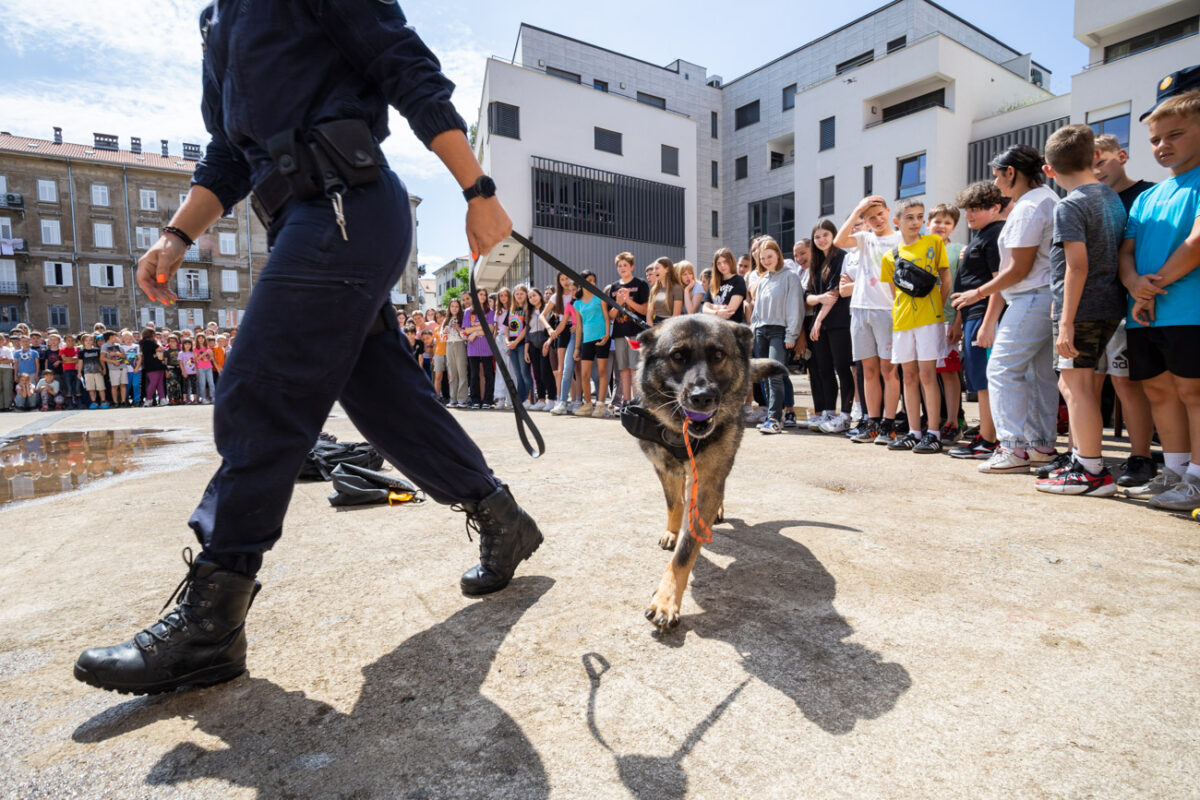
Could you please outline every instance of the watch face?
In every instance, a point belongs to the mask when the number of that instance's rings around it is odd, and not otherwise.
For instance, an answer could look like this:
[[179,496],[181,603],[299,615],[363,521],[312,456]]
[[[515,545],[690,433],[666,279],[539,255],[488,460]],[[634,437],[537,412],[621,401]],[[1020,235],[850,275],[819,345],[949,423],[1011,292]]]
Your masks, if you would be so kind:
[[494,196],[496,189],[495,182],[491,177],[484,175],[479,178],[476,183],[476,188],[479,195],[486,198]]

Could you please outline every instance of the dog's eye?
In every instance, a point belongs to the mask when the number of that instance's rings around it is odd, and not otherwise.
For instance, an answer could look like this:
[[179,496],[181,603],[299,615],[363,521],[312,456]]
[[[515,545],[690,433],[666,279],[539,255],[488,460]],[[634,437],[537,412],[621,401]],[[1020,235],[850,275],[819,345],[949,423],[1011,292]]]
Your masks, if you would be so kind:
[[671,360],[678,364],[682,364],[686,362],[687,358],[687,353],[682,350],[673,351],[670,356]]
[[714,363],[720,363],[724,361],[726,357],[725,351],[717,350],[713,350],[710,357]]

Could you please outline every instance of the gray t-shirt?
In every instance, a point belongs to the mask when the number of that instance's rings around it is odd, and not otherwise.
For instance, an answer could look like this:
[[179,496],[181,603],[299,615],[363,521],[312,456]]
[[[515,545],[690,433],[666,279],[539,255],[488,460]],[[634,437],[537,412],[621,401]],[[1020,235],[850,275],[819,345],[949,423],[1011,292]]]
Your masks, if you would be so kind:
[[1084,242],[1086,246],[1088,273],[1075,317],[1075,322],[1119,319],[1124,316],[1126,308],[1125,291],[1118,279],[1118,251],[1124,232],[1126,217],[1123,203],[1117,193],[1103,183],[1080,185],[1058,204],[1054,212],[1054,229],[1050,253],[1052,290],[1054,303],[1053,318],[1057,320],[1061,316],[1066,269],[1064,242]]

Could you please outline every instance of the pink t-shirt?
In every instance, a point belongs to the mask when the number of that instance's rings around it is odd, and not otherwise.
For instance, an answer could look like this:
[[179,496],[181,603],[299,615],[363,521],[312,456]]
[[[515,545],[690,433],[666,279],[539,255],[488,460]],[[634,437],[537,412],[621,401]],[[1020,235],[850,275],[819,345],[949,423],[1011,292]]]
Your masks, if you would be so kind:
[[212,360],[212,348],[199,348],[194,351],[196,362],[197,369],[211,369],[213,365]]

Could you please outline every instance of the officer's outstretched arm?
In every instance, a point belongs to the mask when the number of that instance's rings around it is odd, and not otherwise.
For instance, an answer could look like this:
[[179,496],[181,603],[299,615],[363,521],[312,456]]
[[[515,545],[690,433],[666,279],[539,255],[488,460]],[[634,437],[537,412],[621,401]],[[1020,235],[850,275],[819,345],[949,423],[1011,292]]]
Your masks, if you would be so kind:
[[[169,281],[181,265],[187,246],[182,239],[173,234],[164,232],[153,246],[138,260],[137,283],[150,300],[170,304],[178,298],[170,288]],[[221,200],[210,190],[198,184],[193,184],[184,202],[172,218],[168,227],[175,227],[194,241],[220,218],[224,210]]]
[[[488,252],[512,232],[511,220],[497,197],[488,198],[476,197],[469,201],[466,216],[466,232],[471,252],[474,257]],[[430,148],[444,163],[462,188],[470,187],[483,172],[462,131],[458,129],[451,129],[438,134],[430,143]]]

